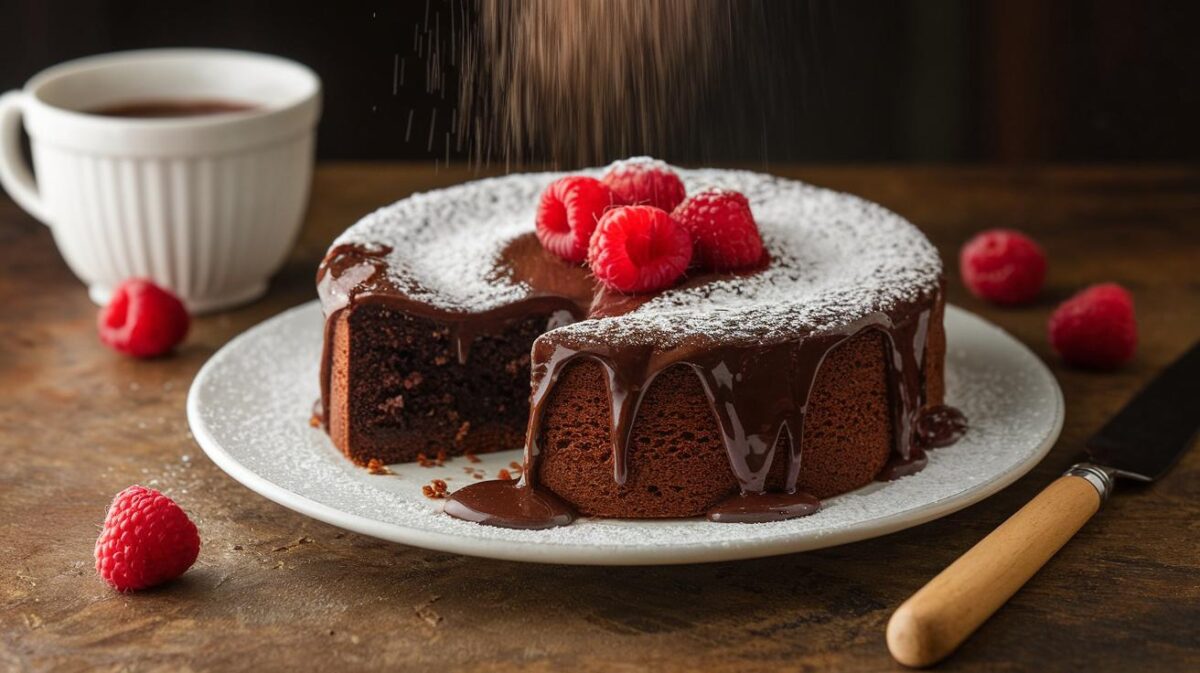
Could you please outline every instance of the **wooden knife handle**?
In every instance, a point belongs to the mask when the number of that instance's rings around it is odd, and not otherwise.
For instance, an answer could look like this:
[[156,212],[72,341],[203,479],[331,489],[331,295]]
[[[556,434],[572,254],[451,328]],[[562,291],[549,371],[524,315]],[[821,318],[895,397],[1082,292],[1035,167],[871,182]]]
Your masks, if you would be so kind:
[[887,625],[887,642],[894,659],[912,668],[929,666],[949,655],[1028,580],[1096,513],[1111,486],[1111,475],[1096,466],[1081,463],[1051,484],[1026,505],[927,584],[897,609]]

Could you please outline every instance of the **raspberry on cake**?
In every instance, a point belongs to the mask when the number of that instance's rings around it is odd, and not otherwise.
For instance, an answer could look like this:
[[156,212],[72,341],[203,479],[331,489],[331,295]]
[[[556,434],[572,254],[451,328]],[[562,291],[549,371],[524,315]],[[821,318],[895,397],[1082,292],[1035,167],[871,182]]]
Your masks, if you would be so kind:
[[612,190],[619,202],[624,205],[649,205],[670,212],[684,200],[686,193],[683,183],[675,172],[664,162],[647,157],[637,157],[613,163],[603,177],[602,182]]
[[695,248],[695,258],[701,268],[714,271],[731,271],[753,267],[761,262],[763,255],[763,243],[746,197],[735,191],[710,188],[695,194],[680,204],[672,216],[691,232]]
[[616,198],[608,187],[594,178],[585,176],[567,176],[553,182],[546,188],[541,197],[536,216],[536,229],[538,238],[545,248],[567,261],[577,263],[585,261],[589,241],[599,219],[604,211],[616,203]]
[[692,243],[688,231],[682,227],[664,210],[650,206],[626,206],[610,210],[600,220],[590,242],[588,257],[588,264],[596,278],[609,288],[626,293],[642,293],[658,291],[673,285],[685,272],[692,257]]
[[[335,445],[358,464],[405,462],[440,448],[451,456],[527,446],[519,480],[474,481],[448,495],[445,511],[453,516],[494,525],[534,528],[567,524],[574,515],[644,518],[707,516],[716,521],[765,521],[811,513],[821,499],[921,468],[924,449],[951,441],[962,432],[962,418],[943,407],[943,274],[936,251],[919,231],[900,217],[858,199],[767,175],[733,170],[674,170],[693,195],[708,187],[718,215],[710,231],[713,268],[742,267],[737,275],[698,268],[679,281],[671,277],[686,265],[681,227],[663,210],[640,205],[610,211],[594,230],[594,271],[547,252],[532,227],[540,197],[564,176],[535,173],[483,180],[408,198],[365,217],[334,242],[318,274],[318,288],[327,320],[321,378],[324,423]],[[654,268],[652,283],[640,276],[645,265]]]

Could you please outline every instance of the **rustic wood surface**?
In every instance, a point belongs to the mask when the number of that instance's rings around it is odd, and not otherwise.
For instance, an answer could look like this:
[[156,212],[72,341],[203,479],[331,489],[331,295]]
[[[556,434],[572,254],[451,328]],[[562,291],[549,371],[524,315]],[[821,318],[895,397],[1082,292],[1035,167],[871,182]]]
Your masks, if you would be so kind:
[[[287,307],[312,299],[314,267],[333,236],[369,210],[412,192],[461,181],[469,174],[421,166],[342,164],[320,167],[303,237],[264,301],[199,320],[177,356],[147,363],[128,360],[100,346],[94,332],[95,309],[54,249],[50,232],[0,196],[0,670],[662,670],[893,670],[883,631],[892,609],[1065,470],[1088,435],[1148,378],[1200,336],[1200,168],[1008,168],[770,167],[776,172],[863,195],[906,215],[933,238],[948,263],[950,300],[1003,326],[1049,363],[1065,390],[1068,417],[1060,442],[1043,463],[1007,490],[955,515],[886,537],[822,551],[734,563],[623,569],[532,565],[476,559],[406,547],[340,531],[277,506],[239,485],[209,462],[189,436],[183,406],[190,379],[207,358],[237,333]],[[1192,451],[1160,484],[1121,491],[1046,567],[940,668],[947,670],[1200,670],[1200,451]],[[95,576],[91,549],[111,495],[133,483],[151,484],[172,494],[199,525],[204,544],[197,564],[180,581],[137,595],[116,595]],[[1054,304],[1085,284],[1108,280],[1124,283],[1136,296],[1142,338],[1136,361],[1118,373],[1091,373],[1062,368],[1045,342],[1045,321]],[[1043,242],[1050,259],[1049,284],[1040,303],[1022,309],[994,309],[968,296],[957,279],[956,249],[974,230],[994,226],[1023,227]]]

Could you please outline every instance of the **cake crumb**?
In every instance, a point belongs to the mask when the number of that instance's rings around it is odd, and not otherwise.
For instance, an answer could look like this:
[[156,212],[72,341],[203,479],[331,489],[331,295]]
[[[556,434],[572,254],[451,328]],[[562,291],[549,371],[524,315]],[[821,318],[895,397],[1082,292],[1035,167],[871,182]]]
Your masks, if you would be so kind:
[[[471,463],[478,463],[482,460],[472,452],[467,450],[463,455],[466,460]],[[469,467],[465,469],[470,469]]]
[[402,383],[403,387],[407,390],[410,390],[420,385],[423,381],[423,375],[417,371],[412,371],[404,379]]
[[440,499],[445,498],[448,493],[448,485],[444,480],[438,479],[434,479],[428,484],[422,486],[422,492],[425,497],[432,499]]
[[368,462],[367,469],[370,474],[377,475],[389,475],[394,474],[390,469],[377,458],[373,458]]
[[446,356],[442,355],[437,355],[439,356],[435,356],[434,361],[435,366],[443,366],[447,364],[449,360]]
[[512,477],[508,469],[502,468],[497,472],[497,478],[503,480],[511,480]]

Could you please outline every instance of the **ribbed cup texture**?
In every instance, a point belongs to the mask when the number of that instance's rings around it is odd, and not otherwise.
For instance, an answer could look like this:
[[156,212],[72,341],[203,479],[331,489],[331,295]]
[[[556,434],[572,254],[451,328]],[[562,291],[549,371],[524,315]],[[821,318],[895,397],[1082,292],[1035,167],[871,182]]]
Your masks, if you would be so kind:
[[312,166],[313,134],[305,133],[287,141],[226,154],[184,157],[110,157],[91,155],[43,143],[34,142],[35,162],[43,200],[50,205],[54,239],[72,270],[90,286],[93,297],[103,296],[125,278],[144,277],[172,290],[194,310],[218,308],[260,295],[268,278],[282,265],[299,229],[308,198]]

